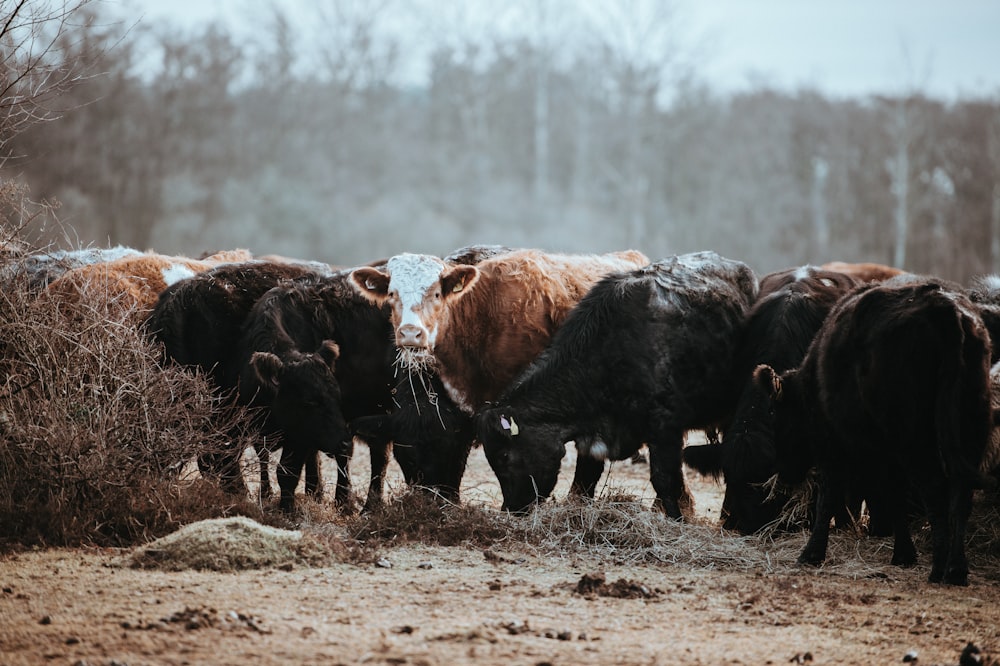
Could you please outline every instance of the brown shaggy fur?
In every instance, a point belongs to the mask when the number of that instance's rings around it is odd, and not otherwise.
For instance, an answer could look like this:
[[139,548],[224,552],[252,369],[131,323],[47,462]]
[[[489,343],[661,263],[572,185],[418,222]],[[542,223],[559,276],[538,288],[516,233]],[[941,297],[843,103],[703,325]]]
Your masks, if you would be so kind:
[[881,282],[906,272],[904,270],[889,266],[875,263],[849,263],[836,261],[824,264],[820,267],[826,270],[834,271],[848,275],[862,282]]

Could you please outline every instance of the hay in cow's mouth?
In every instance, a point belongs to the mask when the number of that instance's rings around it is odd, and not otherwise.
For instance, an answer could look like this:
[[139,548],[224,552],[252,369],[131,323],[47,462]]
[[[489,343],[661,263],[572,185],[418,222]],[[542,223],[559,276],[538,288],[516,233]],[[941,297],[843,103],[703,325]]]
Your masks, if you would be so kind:
[[436,371],[436,360],[433,354],[422,348],[402,347],[397,347],[395,364],[397,368],[404,369],[413,372],[427,372],[432,373]]

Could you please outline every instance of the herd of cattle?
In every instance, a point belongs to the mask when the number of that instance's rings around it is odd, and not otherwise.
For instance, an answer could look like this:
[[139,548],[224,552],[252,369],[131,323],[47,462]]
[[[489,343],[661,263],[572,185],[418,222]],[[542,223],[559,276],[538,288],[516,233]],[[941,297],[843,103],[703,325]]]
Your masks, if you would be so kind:
[[[931,524],[932,581],[963,585],[968,581],[965,535],[975,490],[994,486],[1000,463],[1000,445],[993,439],[1000,370],[990,337],[1000,335],[1000,278],[985,277],[968,287],[875,264],[803,266],[758,277],[747,264],[704,251],[652,261],[637,251],[578,256],[495,246],[469,246],[442,258],[406,253],[353,269],[229,250],[196,261],[119,248],[27,256],[17,264],[32,286],[63,300],[90,293],[112,296],[143,314],[141,324],[162,347],[165,362],[201,369],[228,400],[250,407],[261,433],[260,460],[281,448],[277,474],[280,508],[291,511],[302,471],[308,493],[321,493],[319,452],[337,459],[336,503],[347,503],[351,490],[347,470],[356,437],[367,443],[372,461],[366,509],[379,504],[391,455],[408,482],[456,501],[470,448],[479,442],[500,484],[504,509],[520,513],[552,493],[568,441],[578,452],[571,492],[592,497],[607,461],[627,459],[646,445],[656,504],[671,518],[682,519],[692,506],[682,465],[726,480],[723,527],[749,534],[776,520],[790,496],[781,492],[815,472],[818,485],[809,541],[798,560],[816,564],[825,558],[830,526],[852,524],[866,506],[870,533],[894,537],[892,563],[905,566],[917,561],[909,527],[918,513]],[[237,448],[200,456],[198,468],[233,492],[247,493]],[[710,443],[684,448],[688,430],[705,430]],[[271,495],[266,465],[262,463],[261,495]]]

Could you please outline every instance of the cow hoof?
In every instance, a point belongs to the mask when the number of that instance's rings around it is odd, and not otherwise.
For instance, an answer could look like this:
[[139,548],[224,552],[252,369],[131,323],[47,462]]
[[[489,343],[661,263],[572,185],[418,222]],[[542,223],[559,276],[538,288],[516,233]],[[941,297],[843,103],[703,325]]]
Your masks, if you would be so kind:
[[915,566],[917,562],[917,557],[915,552],[913,553],[904,553],[898,554],[894,553],[891,561],[891,565],[906,568]]
[[947,585],[964,586],[968,586],[969,584],[967,570],[948,570],[943,576],[939,574],[936,580],[932,579],[935,573],[932,569],[932,571],[928,581],[937,583],[942,582]]
[[825,559],[825,552],[814,551],[810,549],[807,549],[802,552],[798,558],[797,563],[801,565],[814,566],[820,566]]

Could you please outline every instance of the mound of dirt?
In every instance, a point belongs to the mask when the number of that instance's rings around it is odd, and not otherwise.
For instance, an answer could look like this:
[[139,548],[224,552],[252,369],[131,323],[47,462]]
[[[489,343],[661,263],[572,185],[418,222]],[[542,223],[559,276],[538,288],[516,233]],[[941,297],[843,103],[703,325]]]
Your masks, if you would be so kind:
[[281,529],[263,525],[244,516],[200,521],[189,524],[175,532],[136,549],[119,562],[120,566],[178,571],[193,569],[221,571],[232,571],[273,567],[286,568],[297,565],[318,566],[332,561],[332,553],[316,540],[303,536],[302,532]]

